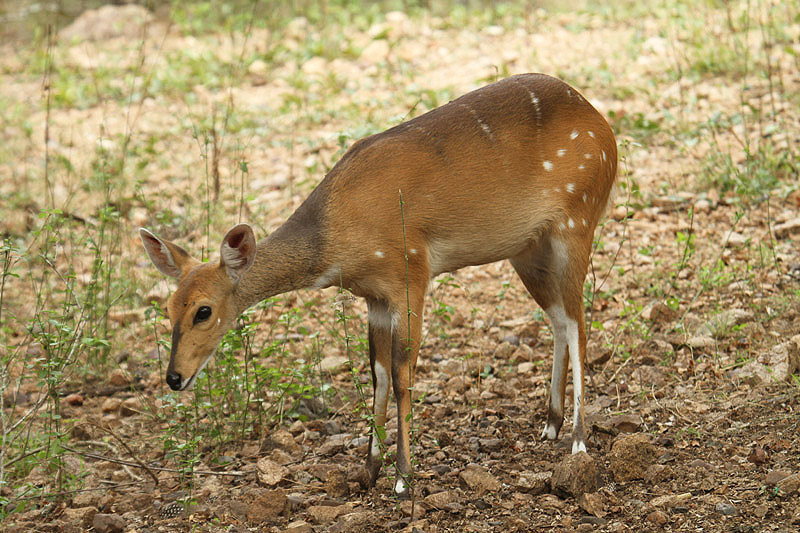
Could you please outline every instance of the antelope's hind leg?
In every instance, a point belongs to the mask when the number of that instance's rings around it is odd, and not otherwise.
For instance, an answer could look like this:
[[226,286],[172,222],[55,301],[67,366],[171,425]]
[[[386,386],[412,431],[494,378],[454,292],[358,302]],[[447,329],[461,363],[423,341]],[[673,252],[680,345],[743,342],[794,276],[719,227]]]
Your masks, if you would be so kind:
[[554,353],[547,421],[542,433],[542,439],[556,440],[563,422],[568,365],[572,364],[574,401],[573,434],[572,452],[585,451],[583,403],[583,363],[585,359],[586,342],[582,306],[582,287],[586,268],[584,262],[572,260],[576,254],[570,254],[564,241],[554,236],[545,236],[528,249],[511,259],[511,263],[535,301],[544,309],[550,321],[554,339]]

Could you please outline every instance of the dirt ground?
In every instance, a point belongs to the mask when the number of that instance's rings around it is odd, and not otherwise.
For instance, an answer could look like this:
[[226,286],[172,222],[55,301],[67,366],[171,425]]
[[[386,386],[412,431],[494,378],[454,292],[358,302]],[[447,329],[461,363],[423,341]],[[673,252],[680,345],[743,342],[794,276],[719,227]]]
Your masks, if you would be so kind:
[[[786,26],[788,44],[772,49],[777,88],[758,74],[701,73],[674,80],[664,73],[698,64],[692,38],[665,13],[655,10],[626,19],[583,13],[532,11],[526,20],[459,29],[434,18],[412,19],[394,12],[368,31],[350,33],[359,54],[251,64],[224,90],[190,87],[191,98],[157,93],[137,104],[103,99],[81,106],[43,110],[39,80],[7,49],[0,77],[5,101],[28,107],[31,135],[24,137],[14,124],[4,126],[5,153],[20,156],[0,166],[4,195],[16,192],[11,182],[37,165],[48,120],[54,149],[69,156],[76,170],[90,167],[92,147],[132,129],[131,145],[143,144],[155,132],[173,132],[150,145],[161,157],[141,167],[148,176],[136,185],[154,204],[132,203],[123,216],[121,252],[142,295],[140,304],[113,310],[118,368],[84,382],[65,382],[61,414],[69,426],[64,468],[83,477],[82,489],[59,498],[45,495],[5,519],[6,531],[186,531],[365,532],[386,530],[429,532],[554,531],[800,531],[800,279],[798,167],[800,76],[792,59],[798,54],[798,21]],[[200,459],[189,482],[164,455],[163,436],[169,425],[147,412],[168,395],[153,328],[141,311],[150,298],[163,301],[172,289],[141,255],[134,228],[156,224],[152,210],[163,204],[190,220],[194,215],[188,199],[203,181],[191,171],[206,164],[190,126],[229,102],[269,123],[269,132],[230,133],[219,153],[223,191],[212,235],[222,234],[237,214],[237,161],[244,153],[249,163],[247,190],[253,196],[244,218],[257,219],[260,232],[274,230],[341,154],[336,132],[350,131],[348,144],[363,134],[354,107],[376,131],[400,121],[428,90],[448,100],[507,72],[541,71],[567,78],[608,118],[617,132],[621,157],[617,202],[599,231],[587,295],[587,323],[591,324],[585,390],[589,456],[572,457],[569,419],[557,441],[542,441],[551,366],[552,336],[548,325],[507,262],[455,272],[448,286],[433,283],[415,388],[413,500],[400,502],[393,496],[394,406],[387,427],[388,464],[374,489],[361,485],[369,428],[356,406],[360,384],[370,395],[371,379],[363,357],[354,361],[355,379],[349,368],[347,349],[331,340],[322,344],[321,374],[334,392],[299,404],[304,418],[269,424],[243,442],[219,449],[199,439]],[[143,49],[148,73],[168,67],[172,51],[189,48],[224,58],[258,52],[270,38],[256,29],[247,41],[240,36],[189,37],[154,24],[154,34],[140,46],[135,36],[106,36],[62,48],[59,60],[91,70],[108,61],[136,61]],[[357,336],[365,332],[366,308],[328,289],[288,295],[282,304],[312,310],[300,326],[287,329],[288,353],[300,357],[333,319],[334,302],[345,307]],[[769,190],[748,194],[712,178],[716,152],[730,157],[732,168],[742,169],[760,146],[790,156],[789,164],[770,168],[780,182]],[[55,193],[76,216],[89,216],[99,202],[67,180]],[[17,205],[4,211],[4,235],[23,234],[32,217]],[[200,225],[173,238],[192,251],[210,247]],[[757,108],[776,112],[723,126],[710,125],[718,114],[729,117]],[[284,37],[289,51],[315,30],[295,20]],[[36,403],[37,389],[34,381],[15,392],[20,413]],[[53,474],[36,466],[23,482],[47,488]],[[711,41],[726,13],[709,9],[705,15]],[[347,90],[327,94],[328,72],[334,71]],[[280,100],[301,91],[307,101],[281,109]],[[274,308],[255,315],[267,324],[278,316]],[[287,81],[298,76],[307,80],[300,90]],[[22,290],[11,304],[24,308]],[[121,191],[136,199],[130,182]],[[572,413],[570,385],[565,412]],[[163,322],[157,335],[169,339]]]

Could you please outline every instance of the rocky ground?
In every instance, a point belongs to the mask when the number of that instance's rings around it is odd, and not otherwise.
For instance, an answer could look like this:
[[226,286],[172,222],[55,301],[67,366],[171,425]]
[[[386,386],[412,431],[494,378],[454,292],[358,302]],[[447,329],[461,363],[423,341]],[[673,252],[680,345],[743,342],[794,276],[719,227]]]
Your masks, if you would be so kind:
[[[155,20],[147,40],[111,29],[70,45],[66,40],[104,26],[94,19],[64,33],[56,57],[71,68],[95,73],[99,99],[72,100],[47,112],[41,97],[41,78],[28,70],[25,56],[7,48],[1,63],[3,97],[10,111],[5,116],[1,193],[11,198],[24,176],[38,176],[46,123],[52,151],[69,158],[74,169],[93,168],[93,154],[130,130],[127,149],[145,145],[153,153],[117,191],[125,200],[119,253],[141,299],[112,309],[114,367],[95,375],[67,378],[59,389],[65,426],[60,471],[74,481],[69,492],[54,494],[54,471],[38,465],[2,491],[19,512],[6,514],[6,531],[252,531],[299,532],[392,530],[430,532],[527,531],[795,531],[800,529],[800,301],[798,113],[797,19],[783,27],[787,40],[769,48],[774,79],[755,68],[743,74],[700,69],[699,37],[675,21],[679,8],[622,14],[536,11],[492,24],[473,22],[462,28],[436,16],[413,19],[395,11],[365,30],[345,29],[340,54],[302,52],[320,32],[298,18],[281,35],[282,56],[267,54],[275,34],[189,36]],[[157,338],[169,337],[163,320],[156,332],[142,311],[150,300],[163,302],[170,289],[141,257],[134,228],[155,225],[193,251],[208,246],[196,193],[203,181],[193,171],[211,160],[191,131],[228,104],[257,125],[232,127],[219,148],[218,170],[223,184],[213,235],[223,233],[240,210],[238,160],[248,160],[246,219],[260,220],[260,231],[274,229],[341,153],[341,143],[387,127],[435,102],[442,103],[505,72],[544,71],[569,79],[607,116],[617,132],[622,158],[617,201],[598,234],[587,296],[587,319],[590,324],[586,398],[588,454],[570,455],[569,421],[556,442],[540,441],[551,368],[552,334],[508,264],[468,268],[433,286],[416,385],[413,500],[397,501],[391,494],[396,426],[393,407],[387,429],[387,468],[374,489],[362,486],[369,428],[355,405],[371,384],[363,354],[329,338],[320,349],[319,373],[328,394],[299,402],[300,418],[271,421],[222,447],[203,432],[214,423],[210,416],[179,410],[163,382],[163,351],[153,349]],[[134,100],[102,98],[100,64],[144,64],[145,77],[190,63],[172,64],[177,50],[225,61],[249,58],[223,88],[211,89],[212,80]],[[301,358],[343,305],[357,337],[365,332],[365,307],[329,290],[288,295],[280,305],[305,310],[302,322],[283,331],[288,355]],[[165,453],[168,430],[195,415],[197,458],[191,478]],[[71,173],[50,193],[77,219],[90,220],[101,201],[79,186]],[[3,210],[3,235],[22,236],[33,230],[39,194]],[[39,381],[22,378],[4,393],[10,421],[40,403]],[[706,10],[707,41],[741,42],[724,36],[726,11]],[[7,308],[24,315],[29,290],[10,285]],[[30,358],[43,352],[20,328],[15,341]],[[179,229],[153,214],[167,207],[186,223]],[[777,181],[755,190],[758,169]],[[267,308],[256,319],[272,324],[279,311]],[[758,31],[740,39],[761,51]],[[266,325],[255,337],[273,338]],[[25,185],[42,191],[41,179]],[[24,377],[24,364],[11,370]]]

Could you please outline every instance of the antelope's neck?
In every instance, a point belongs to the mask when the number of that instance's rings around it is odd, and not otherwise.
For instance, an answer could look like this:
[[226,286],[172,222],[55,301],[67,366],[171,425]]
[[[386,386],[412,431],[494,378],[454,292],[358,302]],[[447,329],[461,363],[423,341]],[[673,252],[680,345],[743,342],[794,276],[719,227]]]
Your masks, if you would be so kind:
[[319,276],[320,269],[319,258],[324,256],[321,253],[321,241],[318,231],[295,223],[291,219],[271,235],[257,243],[257,250],[253,266],[244,274],[235,291],[234,296],[238,313],[267,298],[294,290],[310,287]]

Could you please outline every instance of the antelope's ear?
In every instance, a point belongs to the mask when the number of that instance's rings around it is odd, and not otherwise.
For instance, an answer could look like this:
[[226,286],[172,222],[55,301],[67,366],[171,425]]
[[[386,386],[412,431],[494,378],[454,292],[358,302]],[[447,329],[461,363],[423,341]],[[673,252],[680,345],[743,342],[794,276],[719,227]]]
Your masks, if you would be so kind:
[[159,271],[168,276],[179,279],[183,273],[199,262],[193,258],[184,250],[180,247],[168,241],[162,240],[145,228],[140,228],[139,233],[144,247],[148,255],[153,263]]
[[220,251],[220,262],[225,268],[228,275],[234,282],[238,282],[244,274],[250,269],[254,262],[256,253],[256,242],[254,233],[251,227],[246,224],[240,224],[230,229],[223,239]]

